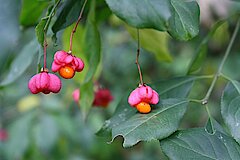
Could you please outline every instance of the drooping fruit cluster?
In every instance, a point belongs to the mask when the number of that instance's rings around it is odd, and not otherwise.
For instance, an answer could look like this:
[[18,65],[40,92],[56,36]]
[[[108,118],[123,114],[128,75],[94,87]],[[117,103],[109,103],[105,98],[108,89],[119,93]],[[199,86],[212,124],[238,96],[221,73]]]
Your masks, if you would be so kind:
[[75,72],[81,72],[83,70],[84,66],[84,62],[79,58],[68,53],[64,51],[57,51],[54,56],[54,60],[52,64],[52,70],[53,72],[57,72],[57,70],[62,78],[68,79],[72,78],[75,74]]
[[[46,37],[49,25],[51,19],[54,15],[54,11],[59,3],[56,3],[56,4],[53,8],[50,15],[46,18],[48,18],[43,31],[43,36],[44,40],[42,45],[43,45],[44,56],[43,71],[40,73],[33,76],[29,82],[28,85],[29,90],[34,94],[41,92],[45,94],[49,94],[50,92],[57,93],[60,91],[61,87],[61,80],[55,75],[48,73],[47,64],[47,46],[48,46]],[[84,63],[81,59],[77,57],[72,55],[72,42],[74,34],[81,19],[87,0],[85,0],[81,9],[80,14],[74,28],[73,29],[70,36],[70,40],[69,52],[61,51],[57,51],[54,56],[54,60],[52,63],[52,67],[51,67],[53,72],[59,72],[60,76],[66,79],[70,79],[74,77],[75,73],[76,72],[80,72],[82,71],[84,67]]]
[[61,81],[56,75],[49,73],[46,71],[42,71],[42,72],[35,75],[31,78],[28,84],[28,87],[31,92],[31,93],[36,94],[41,92],[45,94],[49,94],[50,92],[54,93],[58,93],[61,89]]
[[157,92],[150,87],[144,84],[145,85],[140,85],[139,87],[132,91],[129,97],[128,98],[128,103],[132,106],[137,108],[137,110],[141,113],[149,113],[151,111],[151,107],[150,104],[157,104],[159,101],[159,96]]

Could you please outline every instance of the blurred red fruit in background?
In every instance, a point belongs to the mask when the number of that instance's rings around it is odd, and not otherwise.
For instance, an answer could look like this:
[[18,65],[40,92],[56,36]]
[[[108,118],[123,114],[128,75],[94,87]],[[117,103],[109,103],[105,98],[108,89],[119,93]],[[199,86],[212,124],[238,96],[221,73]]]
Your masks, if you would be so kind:
[[0,141],[6,141],[8,137],[8,134],[6,130],[4,129],[0,129]]
[[95,96],[93,104],[94,106],[98,106],[107,107],[109,103],[113,100],[113,97],[110,91],[111,90],[105,89],[99,89],[95,92]]

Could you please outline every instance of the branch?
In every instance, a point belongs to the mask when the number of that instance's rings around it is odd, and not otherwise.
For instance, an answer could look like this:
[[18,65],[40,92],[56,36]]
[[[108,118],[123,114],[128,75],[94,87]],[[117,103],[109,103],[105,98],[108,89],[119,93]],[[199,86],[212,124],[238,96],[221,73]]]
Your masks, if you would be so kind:
[[217,81],[219,76],[221,75],[222,70],[227,58],[229,55],[232,48],[234,42],[236,38],[240,25],[240,18],[239,18],[233,34],[231,38],[230,43],[228,45],[227,49],[221,62],[218,68],[218,71],[216,73],[210,86],[205,97],[203,98],[202,103],[204,105],[206,105],[208,102],[210,96]]

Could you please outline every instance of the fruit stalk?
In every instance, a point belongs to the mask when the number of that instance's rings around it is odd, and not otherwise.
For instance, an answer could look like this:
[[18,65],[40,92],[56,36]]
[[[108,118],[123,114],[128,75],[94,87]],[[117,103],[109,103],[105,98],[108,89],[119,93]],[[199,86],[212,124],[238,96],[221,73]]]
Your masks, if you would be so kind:
[[138,44],[137,47],[137,51],[136,62],[135,62],[137,66],[139,74],[140,80],[140,84],[143,85],[144,85],[142,74],[141,69],[139,62],[140,50],[140,36],[139,29],[137,29],[137,40]]
[[67,52],[71,54],[72,52],[72,42],[75,31],[76,32],[78,25],[79,24],[82,17],[83,12],[87,2],[87,0],[85,0],[81,10],[77,21],[71,33],[70,38],[70,45],[69,52]]
[[43,71],[46,71],[47,69],[47,47],[48,45],[46,39],[46,34],[44,31],[44,66]]

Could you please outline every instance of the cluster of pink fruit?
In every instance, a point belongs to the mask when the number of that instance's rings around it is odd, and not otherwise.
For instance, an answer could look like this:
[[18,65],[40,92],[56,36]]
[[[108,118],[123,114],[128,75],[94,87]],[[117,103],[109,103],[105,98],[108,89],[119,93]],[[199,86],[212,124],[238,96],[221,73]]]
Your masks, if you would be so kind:
[[[82,71],[84,67],[84,63],[81,59],[70,54],[64,51],[57,51],[55,54],[53,63],[52,64],[52,71],[55,72],[59,71],[60,76],[66,79],[74,78],[75,72],[80,72]],[[58,93],[61,89],[62,84],[60,79],[55,75],[47,72],[49,71],[45,68],[43,68],[41,72],[33,76],[30,80],[28,84],[28,87],[30,91],[34,94],[40,93],[41,92],[45,94],[49,94],[50,92],[54,93]]]
[[[64,51],[57,51],[54,56],[54,60],[51,67],[53,72],[59,72],[59,75],[66,79],[74,78],[75,72],[81,72],[84,68],[84,62],[79,58],[71,54]],[[47,69],[43,69],[40,73],[33,76],[30,80],[28,84],[29,89],[34,95],[41,92],[45,94],[54,93],[58,93],[61,89],[61,81],[56,75],[49,73]],[[130,105],[137,108],[140,113],[149,113],[151,110],[150,104],[157,104],[159,101],[159,97],[158,93],[148,86],[144,84],[145,85],[141,85],[133,91],[131,93],[129,97],[128,101]],[[95,99],[93,105],[106,107],[113,98],[109,90],[105,89],[98,89],[95,93]],[[77,103],[79,101],[80,91],[76,89],[73,93],[73,98]]]
[[[60,76],[66,79],[70,79],[74,77],[76,71],[77,72],[81,72],[84,68],[84,62],[79,58],[71,54],[64,51],[57,51],[54,56],[54,61],[52,62],[52,66],[51,68],[53,72],[59,72]],[[61,89],[62,84],[60,78],[59,78],[55,75],[48,72],[48,69],[44,68],[46,69],[42,69],[41,73],[39,73],[33,76],[30,80],[28,84],[28,87],[32,94],[37,94],[41,92],[45,94],[54,93],[58,93]],[[98,87],[97,85],[97,89],[95,92],[95,98],[93,104],[94,106],[98,106],[107,107],[109,103],[113,100],[113,97],[108,89],[103,89]],[[73,99],[78,103],[80,96],[80,91],[81,90],[77,89],[73,92]]]

